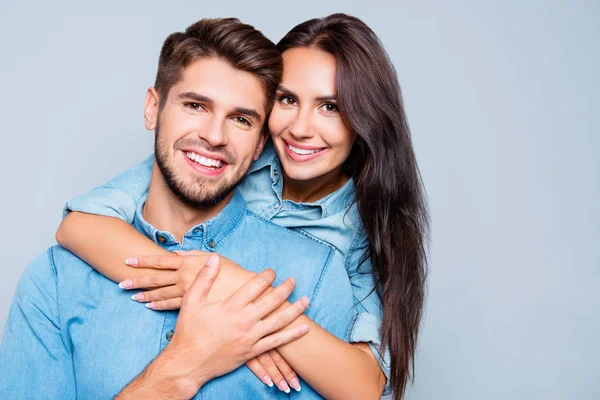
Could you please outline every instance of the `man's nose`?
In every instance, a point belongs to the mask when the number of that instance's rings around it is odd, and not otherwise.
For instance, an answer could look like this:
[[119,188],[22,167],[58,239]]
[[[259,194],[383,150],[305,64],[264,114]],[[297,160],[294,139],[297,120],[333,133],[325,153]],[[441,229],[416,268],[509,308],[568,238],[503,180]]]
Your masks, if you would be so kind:
[[204,126],[198,130],[198,134],[200,138],[205,140],[207,143],[213,147],[225,146],[228,142],[226,130],[226,123],[227,121],[223,118],[215,116],[211,119],[210,123]]

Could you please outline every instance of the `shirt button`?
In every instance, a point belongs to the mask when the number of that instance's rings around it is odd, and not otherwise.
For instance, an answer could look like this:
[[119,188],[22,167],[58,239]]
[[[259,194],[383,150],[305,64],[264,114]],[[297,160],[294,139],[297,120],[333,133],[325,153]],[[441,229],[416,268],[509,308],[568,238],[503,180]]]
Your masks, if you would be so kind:
[[192,232],[195,233],[201,232],[200,231],[200,229],[198,228],[194,228]]
[[167,340],[171,341],[173,337],[174,333],[174,331],[173,330],[169,330],[171,331],[167,332],[166,336]]
[[160,235],[158,238],[159,242],[164,244],[167,240],[165,236]]
[[275,205],[275,208],[278,209],[281,207],[281,203],[280,205],[279,203]]
[[273,172],[274,176],[278,176],[279,173],[278,170],[274,170]]
[[215,247],[215,243],[214,240],[211,240],[209,243],[209,247],[213,248]]

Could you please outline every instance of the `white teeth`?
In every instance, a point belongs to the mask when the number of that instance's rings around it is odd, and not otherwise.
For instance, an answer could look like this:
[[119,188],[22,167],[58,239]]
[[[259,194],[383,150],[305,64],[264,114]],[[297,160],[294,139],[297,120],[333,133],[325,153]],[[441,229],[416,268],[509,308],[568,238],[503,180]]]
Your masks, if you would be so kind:
[[288,145],[289,149],[293,151],[295,153],[301,155],[307,155],[314,154],[322,150],[316,149],[318,150],[309,150],[297,148],[289,144]]
[[186,156],[191,160],[196,162],[204,166],[216,168],[220,168],[223,164],[222,160],[211,159],[192,152],[186,152]]

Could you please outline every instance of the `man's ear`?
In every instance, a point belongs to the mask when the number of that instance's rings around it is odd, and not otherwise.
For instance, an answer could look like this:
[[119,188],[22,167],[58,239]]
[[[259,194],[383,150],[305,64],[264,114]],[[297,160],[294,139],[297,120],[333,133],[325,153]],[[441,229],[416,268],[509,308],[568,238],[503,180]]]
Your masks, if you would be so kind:
[[158,120],[159,106],[159,98],[158,94],[155,89],[152,87],[147,90],[144,106],[144,120],[146,129],[152,131],[156,129],[156,125]]
[[270,134],[268,128],[268,126],[265,122],[265,126],[264,126],[259,139],[259,143],[258,144],[254,155],[253,160],[257,161],[259,157],[262,152],[263,149],[267,139],[269,138]]

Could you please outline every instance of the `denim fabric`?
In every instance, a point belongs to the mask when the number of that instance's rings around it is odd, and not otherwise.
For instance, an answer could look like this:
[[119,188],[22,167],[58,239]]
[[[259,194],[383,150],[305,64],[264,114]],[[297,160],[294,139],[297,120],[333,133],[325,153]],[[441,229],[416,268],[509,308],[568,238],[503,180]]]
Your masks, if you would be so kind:
[[[168,333],[174,329],[178,311],[159,312],[150,310],[130,299],[130,291],[123,290],[71,253],[59,246],[54,246],[30,264],[17,287],[0,350],[0,398],[97,399],[112,398],[168,345]],[[215,251],[255,272],[271,266],[277,273],[276,285],[290,276],[294,276],[297,285],[289,300],[294,301],[306,294],[312,301],[306,315],[338,337],[344,338],[354,315],[351,284],[343,265],[333,265],[334,249],[321,241],[268,222],[248,210],[241,194],[237,190],[232,200],[216,217],[189,230],[181,243],[176,242],[170,233],[157,230],[144,220],[141,212],[146,196],[140,198],[131,221],[137,229],[168,250],[192,250]],[[302,382],[302,391],[286,394],[275,387],[269,388],[257,379],[246,366],[242,366],[231,373],[210,381],[196,394],[195,399],[220,400],[224,399],[321,398],[306,382]]]
[[[250,210],[262,218],[276,224],[302,233],[330,244],[335,249],[332,264],[344,266],[350,280],[354,301],[354,318],[345,338],[348,342],[367,342],[371,348],[389,382],[390,358],[389,349],[382,355],[379,350],[381,343],[379,331],[382,317],[382,307],[374,288],[371,263],[368,258],[361,264],[361,259],[368,250],[368,240],[364,232],[357,205],[354,201],[355,187],[351,178],[344,186],[327,196],[315,202],[296,203],[290,200],[282,200],[283,181],[281,165],[273,145],[269,139],[259,159],[252,164],[247,176],[239,187]],[[69,201],[65,207],[65,214],[70,210],[115,217],[120,218],[132,223],[136,207],[148,190],[154,159],[151,155],[146,160],[92,191]],[[390,394],[388,385],[383,394]]]

